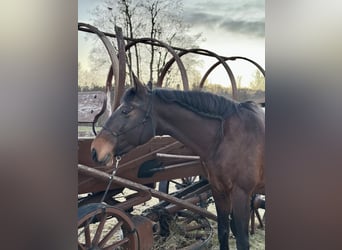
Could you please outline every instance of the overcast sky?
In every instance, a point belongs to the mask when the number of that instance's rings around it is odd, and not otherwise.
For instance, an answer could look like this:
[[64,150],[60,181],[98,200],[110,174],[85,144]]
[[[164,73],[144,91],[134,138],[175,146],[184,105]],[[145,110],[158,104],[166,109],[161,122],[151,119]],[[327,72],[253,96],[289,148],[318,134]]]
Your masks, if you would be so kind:
[[265,33],[264,24],[265,15],[264,10],[264,1],[254,0],[255,1],[245,0],[217,0],[213,1],[199,0],[184,0],[185,10],[186,14],[184,17],[187,22],[192,23],[194,27],[204,29],[215,29],[216,32],[223,31],[233,33],[242,34],[251,37],[264,37]]
[[[201,48],[210,50],[222,56],[242,56],[247,57],[257,62],[263,67],[265,66],[265,0],[183,0],[184,6],[184,19],[192,25],[192,29],[193,34],[201,32],[204,39],[199,45]],[[229,63],[235,76],[241,75],[244,84],[249,83],[256,69],[252,64],[242,61],[238,61]],[[95,7],[101,0],[79,0],[79,15],[78,20],[81,22],[89,22],[90,16],[89,11]],[[209,80],[216,83],[229,84],[229,79],[223,67],[219,67],[210,75]],[[82,61],[87,58],[87,48],[82,44],[84,39],[79,39],[79,60]],[[216,60],[202,57],[204,61],[203,74]]]

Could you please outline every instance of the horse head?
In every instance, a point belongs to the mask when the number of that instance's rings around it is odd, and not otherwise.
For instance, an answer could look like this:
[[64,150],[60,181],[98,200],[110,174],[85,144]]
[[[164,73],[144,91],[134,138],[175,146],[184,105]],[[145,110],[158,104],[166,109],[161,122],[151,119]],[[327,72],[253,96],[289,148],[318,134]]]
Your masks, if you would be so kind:
[[92,159],[96,162],[108,166],[112,165],[114,157],[123,155],[132,149],[149,141],[155,135],[152,113],[152,94],[151,90],[147,88],[134,76],[134,86],[126,90],[121,100],[120,105],[112,114],[105,123],[103,127],[91,144],[91,151]]

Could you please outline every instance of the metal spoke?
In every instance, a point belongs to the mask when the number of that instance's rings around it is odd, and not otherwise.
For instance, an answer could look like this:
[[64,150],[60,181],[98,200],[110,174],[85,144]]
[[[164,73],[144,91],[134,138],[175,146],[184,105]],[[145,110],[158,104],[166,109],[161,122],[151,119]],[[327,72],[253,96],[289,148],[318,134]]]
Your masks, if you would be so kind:
[[89,225],[88,223],[84,229],[85,239],[85,246],[90,247],[91,245],[91,241],[90,232]]
[[119,221],[117,225],[110,230],[101,241],[98,245],[100,246],[98,247],[103,247],[108,240],[113,236],[115,232],[119,230],[123,224],[123,221]]
[[184,184],[183,183],[172,180],[171,179],[170,183],[174,183],[175,185],[184,186]]
[[105,222],[107,218],[106,213],[101,214],[103,215],[100,222],[98,226],[94,237],[92,242],[94,245],[98,244],[98,243],[100,239],[101,234],[103,230]]

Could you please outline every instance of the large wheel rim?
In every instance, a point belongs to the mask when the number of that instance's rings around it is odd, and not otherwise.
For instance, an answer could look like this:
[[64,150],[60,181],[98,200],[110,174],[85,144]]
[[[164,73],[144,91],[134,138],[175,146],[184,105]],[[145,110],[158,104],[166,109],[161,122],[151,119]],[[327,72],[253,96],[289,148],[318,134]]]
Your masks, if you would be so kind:
[[96,250],[100,249],[109,250],[121,250],[125,249],[134,250],[138,249],[138,241],[136,233],[134,229],[134,225],[130,218],[123,212],[113,207],[107,206],[103,204],[89,204],[81,208],[81,219],[79,216],[78,225],[78,249],[91,250]]

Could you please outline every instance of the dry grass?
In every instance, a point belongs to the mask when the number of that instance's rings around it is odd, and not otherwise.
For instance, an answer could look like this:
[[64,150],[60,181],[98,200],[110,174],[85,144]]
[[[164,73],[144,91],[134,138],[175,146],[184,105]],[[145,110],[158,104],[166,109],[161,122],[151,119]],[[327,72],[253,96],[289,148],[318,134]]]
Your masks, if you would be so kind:
[[[155,237],[155,240],[153,250],[158,250],[156,249],[165,250],[176,250],[191,244],[192,241],[189,241],[189,238],[186,238],[183,233],[176,224],[170,224],[171,231],[170,235],[166,238],[159,237]],[[250,236],[249,240],[250,244],[250,250],[265,250],[265,229],[258,229],[258,222],[256,219],[256,225],[255,234]],[[219,250],[219,244],[217,234],[217,223],[210,220],[210,223],[213,229],[213,233],[210,245],[207,249],[215,250]],[[134,208],[134,213],[139,215],[139,212],[156,203],[158,201],[153,199],[142,205]],[[235,238],[230,237],[229,242],[230,249],[236,250]],[[209,205],[208,210],[216,214],[215,206],[216,205],[213,204]],[[260,209],[259,211],[262,217],[265,210]]]
[[[176,224],[171,223],[170,227],[171,229],[171,233],[167,238],[157,237],[155,239],[153,250],[158,250],[156,249],[165,250],[175,250],[187,246],[196,241],[195,239],[189,241],[189,238],[185,237],[181,230],[180,231]],[[260,228],[256,227],[255,234],[250,236],[249,240],[250,244],[250,249],[257,250],[265,250],[265,230]],[[211,220],[211,224],[213,229],[213,234],[209,246],[205,249],[219,250],[219,244],[217,234],[217,223],[212,221]],[[231,250],[236,250],[236,244],[235,239],[231,236],[229,240],[229,245]],[[256,221],[256,226],[258,226],[258,224]]]

